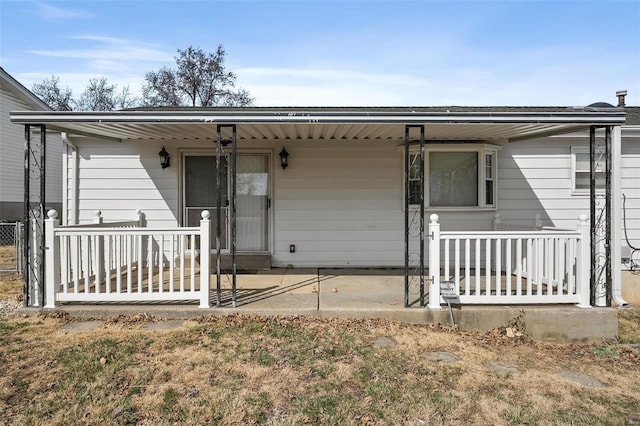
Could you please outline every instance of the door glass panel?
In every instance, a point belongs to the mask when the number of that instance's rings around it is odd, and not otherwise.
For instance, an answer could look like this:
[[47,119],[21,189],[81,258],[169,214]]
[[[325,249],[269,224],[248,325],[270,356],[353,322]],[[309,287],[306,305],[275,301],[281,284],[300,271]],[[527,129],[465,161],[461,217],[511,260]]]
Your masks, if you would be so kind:
[[[211,230],[211,247],[216,248],[216,237],[217,231],[216,227],[217,189],[216,183],[217,175],[216,156],[186,156],[184,161],[185,169],[184,175],[185,213],[186,226],[195,227],[200,226],[201,210],[210,210]],[[224,156],[221,160],[222,172],[222,204],[221,248],[225,250],[228,246],[227,241],[228,195],[227,160]]]
[[268,218],[268,157],[264,155],[240,155],[237,159],[237,250],[242,251],[268,251],[268,232],[267,228]]

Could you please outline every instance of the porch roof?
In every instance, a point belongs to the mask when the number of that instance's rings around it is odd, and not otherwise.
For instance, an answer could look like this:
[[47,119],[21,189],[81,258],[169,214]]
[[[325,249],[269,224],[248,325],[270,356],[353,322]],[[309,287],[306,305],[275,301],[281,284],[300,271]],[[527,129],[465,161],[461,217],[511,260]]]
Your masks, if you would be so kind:
[[119,111],[99,112],[17,111],[10,114],[12,122],[18,124],[45,125],[49,129],[80,135],[92,136],[120,141],[129,140],[171,140],[216,139],[216,124],[237,124],[237,138],[247,140],[403,140],[405,124],[426,125],[425,135],[428,140],[481,140],[506,139],[513,141],[536,138],[585,130],[590,126],[621,125],[625,123],[625,112],[622,108],[522,107],[452,107],[355,107],[351,108],[321,107],[270,108],[266,107],[231,108],[206,108],[142,109]]

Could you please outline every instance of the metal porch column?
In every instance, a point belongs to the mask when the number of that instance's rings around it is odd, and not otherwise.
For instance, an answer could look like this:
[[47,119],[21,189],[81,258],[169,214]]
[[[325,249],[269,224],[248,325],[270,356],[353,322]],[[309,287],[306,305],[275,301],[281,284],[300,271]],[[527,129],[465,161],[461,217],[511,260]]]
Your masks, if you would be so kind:
[[221,307],[221,225],[222,213],[221,209],[222,187],[222,179],[221,162],[222,150],[221,127],[217,125],[216,152],[216,187],[217,191],[216,210],[216,306]]
[[[23,242],[23,306],[44,306],[44,254],[45,246],[44,241],[43,222],[45,214],[44,210],[46,198],[46,125],[40,125],[40,142],[38,146],[31,143],[31,125],[25,125],[24,166],[24,205]],[[32,194],[31,188],[32,180],[40,185],[38,193]]]
[[[612,168],[611,145],[611,126],[604,126],[604,144],[599,146],[597,142],[596,131],[600,126],[590,126],[590,216],[591,254],[590,305],[595,306],[611,306],[612,291],[611,236],[612,216],[611,201],[611,180]],[[604,186],[604,193],[597,190],[597,168],[598,162],[604,162],[605,179]],[[604,148],[602,157],[598,152],[598,146]]]
[[420,132],[419,140],[420,144],[420,158],[419,179],[420,201],[419,232],[419,302],[421,307],[425,306],[424,275],[424,257],[425,251],[424,236],[425,194],[424,177],[424,154],[425,132],[424,125],[405,125],[405,151],[404,155],[405,171],[405,195],[404,199],[405,221],[404,244],[404,274],[405,278],[404,299],[405,307],[409,307],[410,281],[409,273],[410,263],[410,231],[412,220],[410,220],[410,197],[411,193],[410,188],[410,150],[411,128],[417,128]]
[[[230,125],[217,125],[216,161],[217,175],[216,183],[217,189],[217,203],[216,207],[217,211],[216,238],[216,289],[217,301],[216,306],[221,306],[221,245],[222,223],[222,187],[223,175],[221,165],[221,160],[223,147],[231,143],[232,144],[231,167],[231,201],[230,205],[231,209],[230,215],[231,229],[232,282],[232,290],[231,294],[232,302],[232,306],[236,308],[237,296],[237,270],[236,251],[237,229],[236,222],[237,194],[236,190],[237,184],[237,129],[235,124]],[[230,139],[223,139],[222,133],[224,128],[232,130]]]

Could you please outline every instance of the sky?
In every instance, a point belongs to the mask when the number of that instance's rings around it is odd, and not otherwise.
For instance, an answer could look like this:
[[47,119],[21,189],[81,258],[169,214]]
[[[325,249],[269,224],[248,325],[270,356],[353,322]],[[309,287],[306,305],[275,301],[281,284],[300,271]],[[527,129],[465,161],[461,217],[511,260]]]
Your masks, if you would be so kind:
[[109,81],[138,95],[147,72],[174,66],[177,50],[192,46],[213,53],[220,44],[225,48],[227,68],[237,74],[237,85],[249,91],[256,106],[411,106],[480,105],[583,106],[602,101],[617,105],[616,90],[628,90],[627,105],[640,105],[640,0],[581,1],[577,0],[412,1],[328,0],[250,1],[91,0],[77,1],[24,1],[0,0],[0,66],[28,88],[54,75],[78,97],[92,78],[107,77]]

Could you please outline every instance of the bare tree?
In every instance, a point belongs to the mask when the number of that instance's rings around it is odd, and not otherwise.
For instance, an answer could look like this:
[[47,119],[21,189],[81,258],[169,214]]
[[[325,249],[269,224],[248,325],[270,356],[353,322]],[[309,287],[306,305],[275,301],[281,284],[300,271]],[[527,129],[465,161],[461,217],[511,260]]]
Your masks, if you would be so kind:
[[85,90],[81,95],[77,105],[79,110],[90,111],[109,111],[119,109],[129,108],[133,106],[137,103],[137,99],[131,96],[129,92],[129,87],[125,86],[119,94],[117,91],[117,84],[110,84],[105,76],[100,78],[90,79],[88,85]]
[[52,75],[50,79],[45,79],[40,83],[35,83],[32,88],[32,92],[37,96],[51,108],[57,111],[69,111],[73,110],[74,102],[71,89],[67,87],[63,89],[60,88],[59,83],[59,77]]
[[245,89],[235,89],[236,74],[226,69],[225,64],[225,51],[220,44],[215,53],[206,53],[201,49],[190,46],[185,50],[178,49],[178,56],[175,57],[176,63],[176,69],[163,67],[157,72],[152,71],[147,73],[142,91],[143,95],[143,103],[147,106],[167,106],[171,107],[184,106],[200,107],[223,106],[247,106],[252,104],[253,100]]

